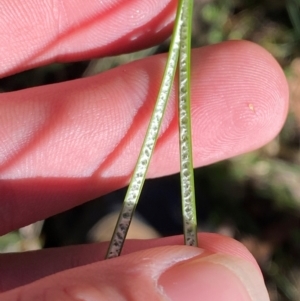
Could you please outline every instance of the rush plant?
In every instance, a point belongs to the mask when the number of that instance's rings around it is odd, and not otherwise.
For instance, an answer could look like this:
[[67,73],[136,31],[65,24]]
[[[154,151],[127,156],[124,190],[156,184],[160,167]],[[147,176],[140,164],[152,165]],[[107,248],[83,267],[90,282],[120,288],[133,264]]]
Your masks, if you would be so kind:
[[186,245],[197,246],[197,227],[194,186],[194,181],[192,155],[191,121],[190,104],[190,85],[191,29],[193,0],[179,0],[173,33],[168,56],[159,93],[140,152],[123,204],[109,247],[107,253],[106,258],[111,258],[119,256],[122,250],[131,221],[145,180],[151,158],[158,136],[167,103],[174,80],[176,71],[178,66],[179,81],[178,85],[179,135],[181,187],[182,209],[185,243]]

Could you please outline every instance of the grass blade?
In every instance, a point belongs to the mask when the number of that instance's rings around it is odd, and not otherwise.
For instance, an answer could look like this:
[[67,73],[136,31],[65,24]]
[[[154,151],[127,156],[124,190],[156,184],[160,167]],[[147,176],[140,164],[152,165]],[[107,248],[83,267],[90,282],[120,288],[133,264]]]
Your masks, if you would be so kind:
[[195,200],[194,181],[193,167],[192,148],[191,120],[190,105],[190,64],[192,16],[193,0],[184,0],[182,14],[181,16],[182,22],[180,33],[180,45],[179,68],[179,118],[180,152],[180,165],[182,205],[185,245],[198,246],[197,235],[197,224]]
[[175,74],[178,61],[179,52],[181,21],[182,8],[183,0],[180,0],[178,6],[174,29],[168,58],[156,104],[152,115],[150,121],[144,141],[139,155],[138,160],[131,179],[115,229],[107,253],[106,258],[111,258],[119,256],[121,252],[137,203],[145,180],[146,174],[150,161],[156,142],[167,103],[174,79]]

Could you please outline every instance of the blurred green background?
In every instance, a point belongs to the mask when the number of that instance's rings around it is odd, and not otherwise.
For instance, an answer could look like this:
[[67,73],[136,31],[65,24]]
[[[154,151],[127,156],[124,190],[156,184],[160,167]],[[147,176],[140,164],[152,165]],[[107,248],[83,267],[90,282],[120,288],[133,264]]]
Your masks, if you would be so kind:
[[[280,135],[263,148],[236,158],[199,169],[195,171],[199,224],[200,230],[217,232],[234,237],[242,242],[252,253],[261,266],[272,301],[300,301],[300,149],[300,13],[300,0],[235,0],[195,0],[193,35],[193,48],[232,39],[244,39],[254,41],[272,53],[282,67],[288,79],[290,90],[290,109],[287,121]],[[118,209],[125,190],[121,190],[111,195],[94,201],[45,221],[21,229],[0,238],[0,252],[29,250],[48,246],[59,246],[91,241],[87,238],[89,231],[97,221],[107,214]],[[146,51],[112,58],[66,64],[55,64],[32,70],[0,80],[0,92],[11,91],[34,86],[64,81],[100,72],[143,56],[167,50],[168,40],[164,44]],[[160,222],[156,211],[147,206],[146,191],[161,190],[161,186],[173,188],[178,179],[177,175],[172,177],[146,183],[143,203],[138,212],[140,218],[162,235],[171,235],[181,232],[180,202],[173,204],[167,200],[170,196],[170,189],[158,195],[152,194],[151,198],[157,199],[157,204],[162,205],[161,197],[165,200],[161,213],[170,220]],[[172,193],[180,197],[179,192],[173,189]]]

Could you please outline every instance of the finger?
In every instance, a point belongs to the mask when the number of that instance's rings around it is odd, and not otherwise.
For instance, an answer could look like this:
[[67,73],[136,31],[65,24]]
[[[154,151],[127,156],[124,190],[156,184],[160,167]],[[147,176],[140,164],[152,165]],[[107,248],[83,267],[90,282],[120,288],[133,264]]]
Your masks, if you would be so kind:
[[[216,252],[212,252],[201,248],[195,248],[183,246],[169,246],[153,248],[157,243],[152,243],[152,248],[132,253],[110,260],[106,260],[60,272],[3,294],[0,300],[15,300],[16,296],[25,300],[44,300],[45,296],[51,300],[55,297],[60,300],[119,300],[203,300],[268,300],[261,273],[253,262],[248,260],[251,256],[243,247],[231,239],[209,234],[199,235],[204,239],[210,240],[210,244]],[[237,246],[240,251],[236,257],[236,252],[227,252],[217,251],[218,249],[227,250],[234,250]],[[220,240],[228,246],[219,244]],[[162,238],[159,244],[164,244]],[[261,299],[255,299],[258,295]]]
[[[104,260],[108,247],[108,242],[103,243],[74,246],[21,253],[9,253],[0,255],[0,277],[1,280],[0,293],[29,283],[58,272]],[[198,233],[199,244],[199,248],[203,249],[211,253],[220,253],[234,256],[250,262],[259,270],[257,263],[253,257],[242,244],[228,237],[210,233]],[[122,252],[122,256],[131,253],[156,247],[175,245],[183,245],[183,236],[174,236],[172,237],[144,240],[127,240]]]
[[[127,65],[97,76],[79,80],[0,95],[1,116],[0,123],[1,156],[0,161],[0,188],[2,193],[0,211],[0,234],[57,213],[126,185],[134,167],[156,97],[166,56],[156,56]],[[288,91],[284,74],[273,58],[264,50],[258,46],[247,42],[229,42],[196,50],[193,54],[192,93],[192,114],[194,162],[195,167],[208,164],[258,148],[274,137],[281,128],[286,117],[288,101]],[[177,118],[174,92],[171,96],[164,120],[160,137],[148,173],[149,177],[161,176],[177,172],[179,164]]]
[[0,49],[1,65],[0,76],[4,76],[39,65],[55,61],[63,61],[82,60],[101,56],[117,54],[136,50],[154,45],[164,40],[171,32],[177,1],[165,0],[131,0],[127,1],[119,0],[99,1],[95,0],[79,1],[46,0],[42,1],[38,0],[26,1],[21,6],[17,0],[0,1],[0,9],[1,13],[0,24],[1,35],[0,40]]

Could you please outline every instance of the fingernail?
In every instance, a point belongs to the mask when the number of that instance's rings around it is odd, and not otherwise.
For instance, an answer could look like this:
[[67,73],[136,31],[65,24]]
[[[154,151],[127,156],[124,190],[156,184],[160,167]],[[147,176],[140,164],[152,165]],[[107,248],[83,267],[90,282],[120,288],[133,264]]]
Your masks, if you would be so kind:
[[183,301],[187,300],[192,301],[196,300],[223,301],[269,301],[268,293],[265,287],[263,278],[259,272],[252,263],[233,256],[219,254],[207,255],[209,256],[201,255],[189,260],[176,264],[169,269],[160,276],[158,283],[164,294],[170,301]]

